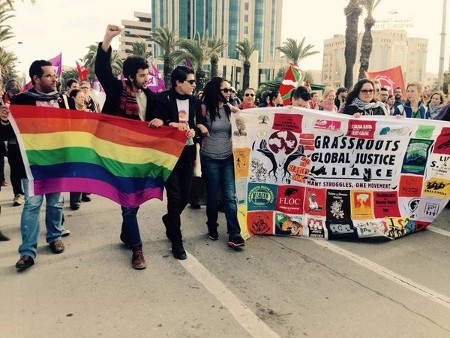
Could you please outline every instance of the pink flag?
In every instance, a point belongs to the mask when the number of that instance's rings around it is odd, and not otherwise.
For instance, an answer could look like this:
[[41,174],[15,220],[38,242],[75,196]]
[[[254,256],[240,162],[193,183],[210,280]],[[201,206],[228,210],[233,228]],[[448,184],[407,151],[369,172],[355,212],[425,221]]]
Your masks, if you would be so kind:
[[58,54],[60,55],[55,56],[55,57],[48,60],[49,61],[51,62],[55,69],[56,75],[61,76],[62,72],[62,53]]
[[[61,76],[62,72],[62,53],[60,53],[60,54],[48,60],[54,66],[56,75]],[[30,81],[24,85],[23,90],[24,91],[28,90],[32,88],[32,82]]]

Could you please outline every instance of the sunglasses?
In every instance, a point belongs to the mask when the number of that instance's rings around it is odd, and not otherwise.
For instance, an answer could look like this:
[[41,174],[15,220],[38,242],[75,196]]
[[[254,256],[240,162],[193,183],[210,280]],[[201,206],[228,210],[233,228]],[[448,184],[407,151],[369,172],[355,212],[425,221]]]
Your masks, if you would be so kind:
[[225,88],[220,90],[223,91],[225,93],[231,92],[233,91],[229,88]]
[[184,80],[186,81],[191,85],[195,84],[196,82],[196,80]]
[[363,93],[365,94],[372,93],[375,91],[372,89],[363,89],[359,91]]
[[245,96],[248,97],[249,96],[254,97],[255,95],[251,93],[245,93]]

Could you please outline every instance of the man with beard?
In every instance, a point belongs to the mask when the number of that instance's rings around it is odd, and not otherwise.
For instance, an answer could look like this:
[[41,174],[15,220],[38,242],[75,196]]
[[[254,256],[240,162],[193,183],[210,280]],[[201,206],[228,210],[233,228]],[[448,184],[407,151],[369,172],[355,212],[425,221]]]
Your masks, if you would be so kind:
[[[149,121],[153,119],[152,113],[155,100],[155,94],[147,88],[149,68],[148,62],[143,58],[135,56],[129,56],[123,63],[123,80],[118,80],[112,71],[111,62],[112,49],[111,44],[112,39],[121,34],[123,29],[119,26],[115,25],[108,25],[103,40],[98,46],[95,64],[95,73],[106,94],[106,99],[102,111],[104,113],[123,117],[136,120]],[[146,269],[146,263],[143,255],[142,244],[137,218],[137,214],[139,207],[131,208],[122,206],[122,230],[120,236],[121,241],[132,250],[132,267],[135,269]]]
[[[27,176],[15,133],[9,121],[9,108],[6,106],[1,106],[1,123],[0,132],[8,141],[11,144],[10,140],[14,139],[16,143],[16,147],[9,146],[9,151],[16,153],[18,166],[16,174],[21,178],[22,187],[25,194],[25,201],[21,216],[21,232],[22,242],[18,249],[20,257],[15,266],[19,270],[23,270],[32,266],[36,257],[40,230],[40,210],[45,197],[46,202],[45,223],[47,232],[46,237],[46,241],[49,245],[52,252],[56,254],[62,253],[65,249],[64,245],[60,238],[63,234],[62,222],[63,220],[63,194],[59,192],[40,195],[30,196],[29,187],[32,183]],[[30,90],[11,97],[11,105],[22,105],[74,109],[74,101],[57,92],[57,75],[51,62],[44,60],[36,60],[31,65],[29,69],[29,75],[33,86]]]

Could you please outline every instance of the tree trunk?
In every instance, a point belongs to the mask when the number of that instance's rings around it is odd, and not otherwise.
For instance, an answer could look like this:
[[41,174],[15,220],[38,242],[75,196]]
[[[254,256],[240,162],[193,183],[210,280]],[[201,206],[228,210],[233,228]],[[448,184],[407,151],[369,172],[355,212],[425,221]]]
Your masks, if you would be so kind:
[[356,61],[357,49],[358,29],[358,25],[359,17],[362,13],[362,9],[359,4],[357,0],[350,0],[349,4],[344,10],[346,17],[345,47],[345,51],[344,52],[346,68],[344,80],[344,86],[350,90],[353,85],[353,68]]
[[362,40],[360,54],[360,64],[358,80],[366,77],[366,73],[369,69],[369,62],[373,43],[373,39],[371,33],[371,29],[376,21],[372,17],[367,17],[365,21],[365,31]]
[[242,89],[244,90],[248,88],[250,85],[249,86],[250,74],[250,67],[251,65],[249,61],[244,61],[243,67],[244,65],[243,81],[243,85]]
[[171,65],[171,61],[170,57],[164,57],[164,75],[163,73],[165,85],[167,89],[171,88],[171,74],[173,70],[172,66]]

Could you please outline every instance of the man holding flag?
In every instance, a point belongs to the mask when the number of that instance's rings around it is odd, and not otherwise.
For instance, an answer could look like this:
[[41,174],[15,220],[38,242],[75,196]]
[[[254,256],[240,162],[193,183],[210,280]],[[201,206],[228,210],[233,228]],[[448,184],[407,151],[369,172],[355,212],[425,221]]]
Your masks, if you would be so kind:
[[[108,25],[103,40],[98,47],[95,65],[95,73],[106,94],[106,99],[102,111],[104,113],[115,115],[135,120],[150,121],[152,127],[158,127],[163,125],[163,120],[153,119],[153,109],[155,102],[155,94],[147,88],[148,82],[149,66],[147,61],[141,57],[129,56],[123,63],[123,80],[117,79],[112,72],[111,63],[111,55],[112,53],[111,42],[113,38],[121,34],[122,28],[116,25]],[[145,269],[146,265],[142,248],[142,243],[137,218],[137,214],[139,207],[129,207],[121,206],[122,212],[122,230],[120,236],[121,241],[132,250],[132,267],[135,269]]]
[[[40,225],[40,210],[44,197],[46,198],[46,216],[45,223],[47,231],[46,240],[50,247],[53,253],[58,254],[63,252],[65,248],[61,240],[62,230],[63,202],[63,196],[61,192],[42,195],[30,196],[29,187],[31,183],[27,178],[26,172],[22,161],[21,169],[18,175],[22,176],[22,183],[25,195],[25,201],[21,217],[21,230],[22,242],[18,250],[21,257],[16,264],[17,270],[23,270],[32,266],[36,257]],[[14,96],[11,100],[11,104],[24,105],[30,105],[74,109],[74,104],[72,100],[64,100],[61,94],[56,90],[57,80],[57,75],[55,69],[50,61],[42,60],[36,60],[30,65],[29,74],[33,87],[27,91]],[[8,119],[9,115],[9,109],[3,105],[1,112],[1,133],[7,137],[14,136],[14,131]],[[20,152],[16,155],[21,159]]]

